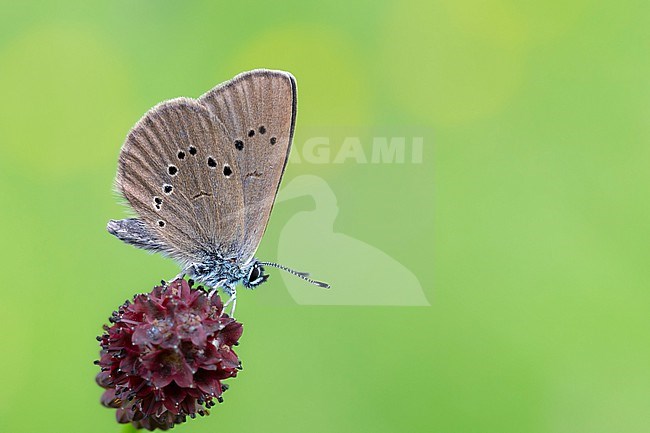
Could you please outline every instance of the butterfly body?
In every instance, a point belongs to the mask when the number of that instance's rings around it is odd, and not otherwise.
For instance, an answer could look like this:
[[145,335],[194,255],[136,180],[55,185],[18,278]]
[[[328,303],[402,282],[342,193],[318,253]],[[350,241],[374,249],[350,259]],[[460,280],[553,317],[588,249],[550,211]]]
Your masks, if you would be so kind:
[[238,283],[242,283],[246,288],[253,288],[266,281],[269,277],[263,273],[263,268],[259,261],[255,259],[246,264],[241,264],[235,259],[225,259],[217,257],[213,258],[207,258],[200,263],[195,263],[187,267],[184,272],[196,281],[204,284],[210,287],[221,287],[224,292],[231,295],[235,292],[235,288]]

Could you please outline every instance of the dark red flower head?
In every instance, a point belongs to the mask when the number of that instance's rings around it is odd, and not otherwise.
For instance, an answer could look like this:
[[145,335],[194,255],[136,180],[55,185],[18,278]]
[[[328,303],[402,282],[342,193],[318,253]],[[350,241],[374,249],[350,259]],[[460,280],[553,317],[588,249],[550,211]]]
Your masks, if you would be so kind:
[[151,293],[136,295],[132,302],[127,301],[109,319],[113,326],[104,326],[105,333],[98,339],[101,345],[100,360],[95,362],[102,367],[96,382],[106,389],[101,399],[103,405],[117,409],[117,420],[121,423],[131,423],[138,428],[166,430],[198,414],[202,416],[210,413],[207,409],[222,401],[222,393],[227,387],[221,380],[236,376],[241,364],[231,346],[236,345],[242,333],[242,325],[223,313],[223,304],[215,291],[207,293],[200,289],[193,289],[187,281],[179,279],[167,285],[155,287]]

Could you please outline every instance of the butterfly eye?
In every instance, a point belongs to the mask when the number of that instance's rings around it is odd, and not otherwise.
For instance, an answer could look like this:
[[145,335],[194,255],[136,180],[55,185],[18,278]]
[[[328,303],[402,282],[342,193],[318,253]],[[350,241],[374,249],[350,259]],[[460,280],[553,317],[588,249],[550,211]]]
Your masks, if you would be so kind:
[[253,267],[249,275],[248,280],[249,278],[249,283],[253,283],[254,282],[259,278],[261,273],[260,269],[256,266],[254,267]]
[[268,275],[264,275],[264,268],[259,264],[255,264],[251,269],[247,278],[243,282],[244,286],[249,288],[253,288],[263,283],[268,279]]

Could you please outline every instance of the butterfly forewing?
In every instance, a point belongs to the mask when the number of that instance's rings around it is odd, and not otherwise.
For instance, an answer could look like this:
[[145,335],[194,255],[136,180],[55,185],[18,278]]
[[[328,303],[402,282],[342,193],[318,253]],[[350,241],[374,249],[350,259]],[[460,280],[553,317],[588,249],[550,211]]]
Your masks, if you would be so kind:
[[291,74],[279,71],[257,70],[241,74],[230,81],[207,92],[198,100],[217,118],[222,122],[229,137],[228,147],[235,150],[237,173],[232,174],[239,176],[242,185],[244,205],[244,236],[239,247],[240,260],[244,262],[251,258],[255,252],[265,231],[286,163],[291,144],[296,112],[296,89],[295,80]]
[[246,263],[255,253],[267,224],[287,159],[292,139],[296,108],[296,82],[290,74],[278,71],[257,70],[242,74],[208,92],[197,100],[181,98],[162,103],[147,112],[131,131],[121,151],[117,179],[118,189],[144,222],[168,248],[169,253],[188,263],[204,260],[209,255]]

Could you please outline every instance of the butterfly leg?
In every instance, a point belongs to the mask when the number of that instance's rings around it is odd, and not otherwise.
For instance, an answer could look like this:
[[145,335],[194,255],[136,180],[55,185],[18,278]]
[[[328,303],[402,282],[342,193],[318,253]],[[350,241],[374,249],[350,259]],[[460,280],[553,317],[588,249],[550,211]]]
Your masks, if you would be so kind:
[[224,292],[229,293],[230,297],[226,303],[224,305],[224,310],[229,306],[231,307],[229,315],[234,318],[234,314],[236,305],[236,292],[235,288],[228,288],[224,287]]
[[234,316],[236,305],[236,293],[235,295],[234,293],[230,299],[232,299],[232,304],[230,314],[229,314],[231,318],[234,318]]
[[186,275],[187,274],[183,271],[175,276],[171,281],[168,281],[168,283],[170,283],[176,280],[180,279],[184,279]]

